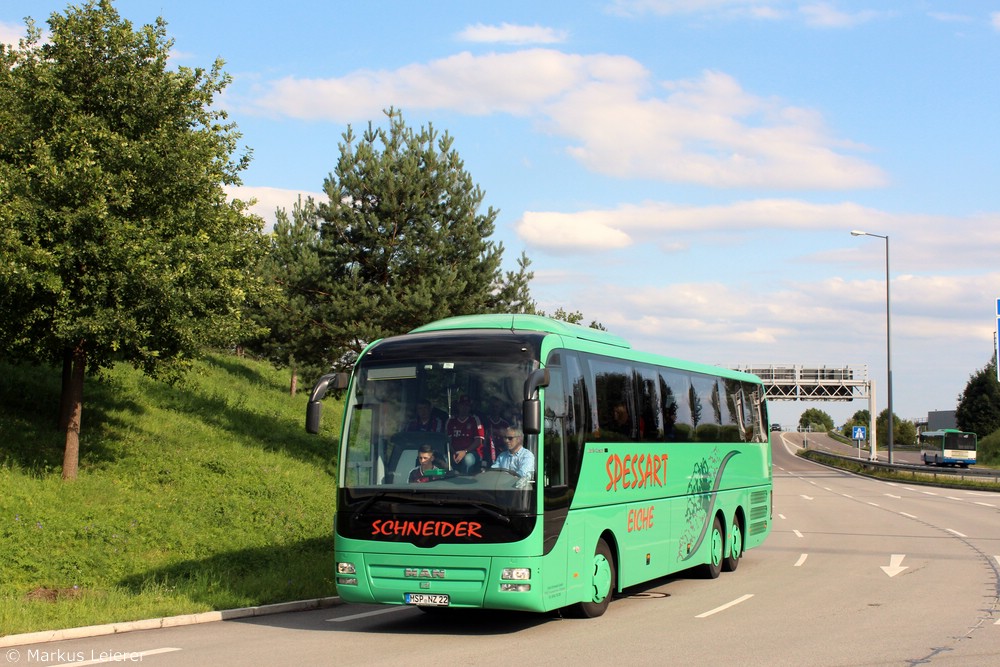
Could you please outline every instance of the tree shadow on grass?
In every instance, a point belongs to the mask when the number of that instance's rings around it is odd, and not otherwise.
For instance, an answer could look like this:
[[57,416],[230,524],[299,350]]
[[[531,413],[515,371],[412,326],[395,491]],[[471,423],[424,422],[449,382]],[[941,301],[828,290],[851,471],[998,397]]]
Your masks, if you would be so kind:
[[245,364],[239,363],[233,358],[218,353],[205,355],[202,360],[207,364],[220,369],[231,375],[241,378],[249,383],[268,387],[277,391],[287,392],[289,387],[277,381],[272,377],[261,373]]
[[[0,361],[0,463],[11,463],[33,474],[45,474],[62,467],[66,432],[58,427],[61,393],[61,369],[43,365],[11,365]],[[123,412],[136,412],[141,409],[110,381],[88,377],[85,383],[81,441],[81,454],[105,461],[113,460],[116,456],[111,435],[116,429],[129,427],[113,414]]]
[[291,422],[275,414],[265,414],[233,404],[222,396],[211,396],[164,384],[148,388],[148,395],[159,407],[185,414],[196,414],[200,422],[212,426],[229,434],[236,440],[271,451],[283,452],[307,463],[322,466],[331,466],[336,450],[336,441],[328,437],[317,437],[306,432],[304,427],[305,413],[304,409],[301,422]]
[[291,544],[259,547],[217,554],[201,559],[187,560],[129,576],[118,582],[121,587],[136,595],[154,592],[170,597],[182,597],[215,610],[231,609],[298,600],[323,598],[335,595],[334,572],[334,544],[331,536],[308,539]]

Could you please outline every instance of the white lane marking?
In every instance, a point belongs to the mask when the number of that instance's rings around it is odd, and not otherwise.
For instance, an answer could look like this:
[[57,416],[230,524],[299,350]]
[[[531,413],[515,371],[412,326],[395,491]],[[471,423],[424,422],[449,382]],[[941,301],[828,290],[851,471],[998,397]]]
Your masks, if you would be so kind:
[[958,531],[948,528],[945,530],[959,537],[960,537],[964,538],[968,536]]
[[779,512],[778,517],[783,520],[786,519],[785,515],[784,515],[780,513]]
[[794,563],[794,567],[799,567],[803,565],[807,558],[808,554],[801,554],[799,558],[795,564]]
[[989,503],[982,502],[978,501],[974,501],[974,504],[987,507],[994,508],[996,507],[996,505]]
[[805,495],[801,495],[801,497],[807,500],[812,500],[815,498]]
[[803,535],[800,531],[796,530],[793,529],[793,533],[798,537],[802,539]]
[[148,656],[180,651],[180,648],[168,648],[170,647],[144,651],[132,652],[99,652],[95,651],[91,654],[98,656],[92,659],[83,661],[72,661],[70,664],[81,667],[89,665],[105,664],[115,662],[142,662],[143,659]]
[[897,499],[901,499],[901,496],[894,495],[892,494],[887,493],[883,494],[890,498]]
[[395,606],[351,615],[347,616],[327,619],[327,622],[345,622],[357,619],[402,611],[407,609],[409,607],[403,606]]
[[725,610],[731,607],[741,603],[753,597],[753,594],[748,594],[714,609],[703,613],[696,616],[696,618],[704,618]]
[[917,519],[918,517],[907,513],[905,512],[900,512],[901,515],[908,518],[913,519]]

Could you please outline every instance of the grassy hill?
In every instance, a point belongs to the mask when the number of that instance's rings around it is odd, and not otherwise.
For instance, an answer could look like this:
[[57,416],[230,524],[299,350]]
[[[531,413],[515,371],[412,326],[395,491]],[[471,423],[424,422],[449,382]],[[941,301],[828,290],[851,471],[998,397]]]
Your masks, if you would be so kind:
[[56,429],[60,376],[59,369],[0,365],[0,635],[122,621],[326,596],[334,593],[332,523],[335,500],[335,436],[340,426],[340,411],[331,404],[326,411],[322,436],[304,433],[306,395],[288,396],[288,374],[263,363],[217,353],[196,364],[194,371],[174,386],[148,378],[121,364],[101,378],[86,380],[82,423],[80,476],[74,483],[60,480],[64,434]]

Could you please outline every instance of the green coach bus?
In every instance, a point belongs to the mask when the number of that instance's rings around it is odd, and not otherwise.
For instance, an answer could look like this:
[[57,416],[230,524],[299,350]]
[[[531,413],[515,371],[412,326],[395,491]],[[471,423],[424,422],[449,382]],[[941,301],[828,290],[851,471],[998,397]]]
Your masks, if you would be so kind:
[[306,419],[307,431],[318,432],[321,400],[331,388],[347,391],[339,453],[339,488],[335,521],[336,583],[343,601],[438,607],[475,607],[542,612],[565,607],[586,618],[602,615],[617,590],[694,567],[710,579],[736,568],[745,551],[762,543],[770,531],[772,515],[772,465],[764,387],[751,374],[634,351],[627,341],[610,333],[537,316],[508,314],[452,317],[367,345],[351,374],[326,374],[313,388]]

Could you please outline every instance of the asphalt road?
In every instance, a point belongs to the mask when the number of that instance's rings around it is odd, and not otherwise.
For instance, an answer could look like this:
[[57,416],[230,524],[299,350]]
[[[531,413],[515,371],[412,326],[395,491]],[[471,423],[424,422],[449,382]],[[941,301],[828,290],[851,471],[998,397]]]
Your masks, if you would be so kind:
[[158,667],[180,665],[529,665],[610,663],[628,665],[898,665],[979,666],[996,663],[1000,654],[1000,494],[907,486],[858,477],[805,461],[792,455],[800,434],[784,434],[775,438],[774,527],[765,545],[746,554],[737,571],[709,581],[681,574],[624,591],[601,619],[563,619],[559,614],[533,615],[490,612],[424,613],[414,608],[341,605],[326,609],[0,649],[0,665],[99,664],[105,658]]

